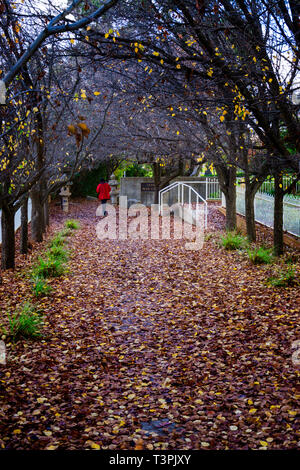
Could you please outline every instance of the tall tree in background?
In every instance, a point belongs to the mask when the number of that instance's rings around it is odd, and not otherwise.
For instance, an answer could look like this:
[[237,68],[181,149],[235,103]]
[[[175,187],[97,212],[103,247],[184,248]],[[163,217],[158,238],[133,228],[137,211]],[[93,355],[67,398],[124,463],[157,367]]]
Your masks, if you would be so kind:
[[[167,74],[176,72],[181,78],[188,90],[195,77],[202,81],[202,86],[207,90],[219,89],[225,94],[228,89],[234,96],[234,120],[244,120],[255,131],[257,137],[264,147],[269,166],[269,173],[275,176],[278,190],[275,194],[274,229],[274,246],[276,254],[282,253],[283,247],[282,214],[283,191],[280,191],[282,171],[291,170],[299,179],[299,125],[297,109],[290,99],[291,94],[299,66],[299,7],[296,2],[254,1],[250,2],[242,1],[221,0],[218,4],[211,1],[196,2],[192,0],[156,1],[146,0],[137,5],[135,1],[119,4],[114,12],[118,17],[120,27],[118,31],[103,31],[91,29],[89,33],[89,43],[96,50],[100,58],[106,55],[124,60],[135,60],[146,65],[145,72],[151,73],[154,66],[162,70],[163,78],[167,80]],[[214,102],[219,102],[216,94]]]

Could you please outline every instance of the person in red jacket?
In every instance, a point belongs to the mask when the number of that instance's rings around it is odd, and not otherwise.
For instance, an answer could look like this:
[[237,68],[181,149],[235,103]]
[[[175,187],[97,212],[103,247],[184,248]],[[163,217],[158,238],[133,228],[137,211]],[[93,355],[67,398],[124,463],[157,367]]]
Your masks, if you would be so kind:
[[99,184],[97,187],[96,191],[98,194],[98,198],[101,202],[102,208],[102,214],[103,216],[107,216],[106,205],[107,200],[111,199],[110,198],[110,194],[111,188],[109,184],[103,179],[101,179]]

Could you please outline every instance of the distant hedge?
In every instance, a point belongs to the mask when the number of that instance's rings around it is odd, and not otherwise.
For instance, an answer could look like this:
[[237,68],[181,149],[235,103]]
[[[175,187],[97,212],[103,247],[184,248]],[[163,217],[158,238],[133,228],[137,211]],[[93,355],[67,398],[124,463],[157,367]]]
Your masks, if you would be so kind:
[[96,188],[101,178],[107,178],[105,166],[101,166],[97,169],[82,172],[76,175],[75,176],[72,182],[71,191],[73,197],[83,197],[90,196],[97,197]]

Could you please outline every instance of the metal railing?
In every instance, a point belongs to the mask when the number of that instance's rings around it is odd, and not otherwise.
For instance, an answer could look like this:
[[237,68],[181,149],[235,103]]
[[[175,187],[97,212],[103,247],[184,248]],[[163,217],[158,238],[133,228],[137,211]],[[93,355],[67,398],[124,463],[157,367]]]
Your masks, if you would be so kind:
[[[204,224],[207,229],[207,201],[191,186],[191,182],[183,182],[175,182],[163,189],[159,191],[159,214],[163,215],[164,200],[164,196],[165,196],[172,191],[175,190],[177,195],[177,201],[174,203],[180,205],[183,209],[186,204],[191,214],[197,214],[197,208],[199,204],[204,204]],[[188,191],[188,198],[184,197]],[[193,184],[198,183],[199,182],[193,182]],[[194,202],[192,196],[194,196]],[[185,187],[187,190],[185,192]],[[206,183],[205,182],[200,183]]]
[[219,182],[217,178],[206,178],[205,182],[206,188],[206,200],[217,200],[221,199],[222,195],[222,193]]
[[[16,211],[15,216],[15,230],[16,232],[21,225],[21,208],[20,208]],[[31,220],[31,199],[29,199],[28,202],[28,224]],[[2,239],[1,218],[1,214],[2,212],[0,208],[0,244],[2,243]]]
[[[274,179],[268,179],[264,181],[260,187],[257,192],[261,194],[268,194],[273,195],[274,193]],[[295,180],[291,177],[283,177],[282,181],[283,187],[284,190],[290,186],[293,182]],[[299,194],[300,192],[300,181],[296,183],[295,188],[295,193]],[[240,176],[237,180],[239,184],[244,184],[241,182],[244,182],[244,178]]]
[[[300,200],[290,198],[288,195],[284,197],[283,208],[283,226],[284,230],[296,236],[300,237]],[[255,220],[266,226],[273,228],[274,214],[274,197],[265,193],[261,193],[257,192],[255,196],[254,202],[255,216]],[[237,187],[237,199],[236,204],[238,213],[245,216],[245,189],[242,187]]]

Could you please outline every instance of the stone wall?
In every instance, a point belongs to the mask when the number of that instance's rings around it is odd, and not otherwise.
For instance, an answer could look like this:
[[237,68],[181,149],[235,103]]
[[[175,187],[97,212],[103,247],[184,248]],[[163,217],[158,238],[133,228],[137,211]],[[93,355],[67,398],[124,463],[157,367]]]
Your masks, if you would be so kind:
[[128,201],[132,200],[136,200],[145,205],[149,206],[154,203],[154,191],[142,191],[142,183],[153,183],[153,179],[149,177],[124,177],[126,178],[121,178],[120,183],[120,191],[119,196],[127,196]]

